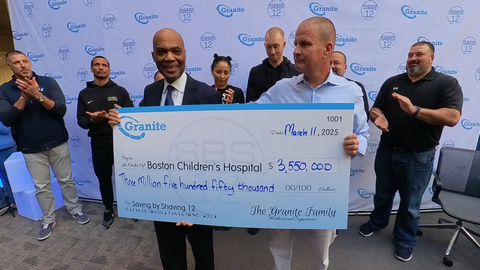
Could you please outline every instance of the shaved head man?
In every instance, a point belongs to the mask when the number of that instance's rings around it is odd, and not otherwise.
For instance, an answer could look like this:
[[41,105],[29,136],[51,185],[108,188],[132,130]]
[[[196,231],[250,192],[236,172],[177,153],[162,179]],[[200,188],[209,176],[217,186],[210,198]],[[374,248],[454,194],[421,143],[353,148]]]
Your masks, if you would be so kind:
[[279,80],[292,77],[299,74],[295,67],[287,58],[283,56],[283,51],[286,47],[286,43],[283,30],[277,27],[271,27],[265,35],[265,41],[264,45],[268,57],[260,64],[252,68],[249,74],[246,97],[247,102],[254,101],[258,99],[264,92],[275,84]]

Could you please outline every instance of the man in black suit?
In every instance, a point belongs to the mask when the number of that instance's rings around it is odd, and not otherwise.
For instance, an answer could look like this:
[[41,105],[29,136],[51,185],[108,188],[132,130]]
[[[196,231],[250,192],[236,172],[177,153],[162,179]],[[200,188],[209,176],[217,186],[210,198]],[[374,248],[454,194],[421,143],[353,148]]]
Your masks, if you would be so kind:
[[[222,104],[222,95],[213,88],[202,82],[195,80],[185,72],[186,53],[183,40],[179,33],[172,29],[165,28],[160,30],[154,35],[152,57],[164,79],[155,82],[145,87],[144,94],[144,99],[140,102],[140,106],[159,106],[205,104]],[[195,270],[214,270],[213,242],[212,227],[182,222],[176,223],[154,221],[154,224],[162,263],[164,270],[187,270],[186,249],[185,237],[187,237],[192,249],[196,264]],[[109,113],[109,124],[114,125],[120,122],[118,111],[112,109]]]

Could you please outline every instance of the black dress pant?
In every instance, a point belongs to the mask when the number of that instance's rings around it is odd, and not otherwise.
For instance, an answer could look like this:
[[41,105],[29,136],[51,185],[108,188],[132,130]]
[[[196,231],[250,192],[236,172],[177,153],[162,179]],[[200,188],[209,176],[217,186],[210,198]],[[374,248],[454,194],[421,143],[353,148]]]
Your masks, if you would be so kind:
[[168,222],[162,222],[154,221],[154,225],[155,229],[162,263],[164,270],[187,270],[186,247],[186,237],[192,247],[192,249],[196,265],[195,270],[214,270],[213,234],[211,226],[195,225],[190,227],[186,226],[178,226],[174,223]]
[[93,163],[94,171],[99,181],[99,186],[102,199],[104,205],[106,210],[113,209],[113,205],[114,197],[112,179],[112,167],[114,162],[113,145],[113,141],[105,140],[100,141],[92,139],[92,159]]

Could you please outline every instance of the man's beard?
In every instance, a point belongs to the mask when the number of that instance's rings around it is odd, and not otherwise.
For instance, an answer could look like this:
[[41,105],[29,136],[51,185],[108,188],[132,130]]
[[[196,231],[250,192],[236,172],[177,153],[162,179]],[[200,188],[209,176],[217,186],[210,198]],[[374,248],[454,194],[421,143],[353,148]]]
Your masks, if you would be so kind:
[[408,75],[414,77],[424,74],[427,70],[427,68],[417,64],[418,65],[412,66],[407,66],[406,69]]

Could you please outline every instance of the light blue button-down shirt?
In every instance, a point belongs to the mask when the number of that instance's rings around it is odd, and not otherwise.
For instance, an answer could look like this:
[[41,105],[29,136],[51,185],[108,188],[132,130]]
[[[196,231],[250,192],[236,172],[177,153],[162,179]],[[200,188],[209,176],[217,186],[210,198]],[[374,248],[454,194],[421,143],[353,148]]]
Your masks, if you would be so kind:
[[359,148],[358,152],[363,155],[365,154],[367,143],[369,137],[367,120],[364,108],[361,88],[356,83],[349,81],[342,77],[335,75],[330,71],[328,78],[324,83],[314,88],[305,80],[303,74],[290,78],[283,79],[279,81],[261,96],[255,103],[354,103],[354,119],[353,132],[357,135],[359,142]]

